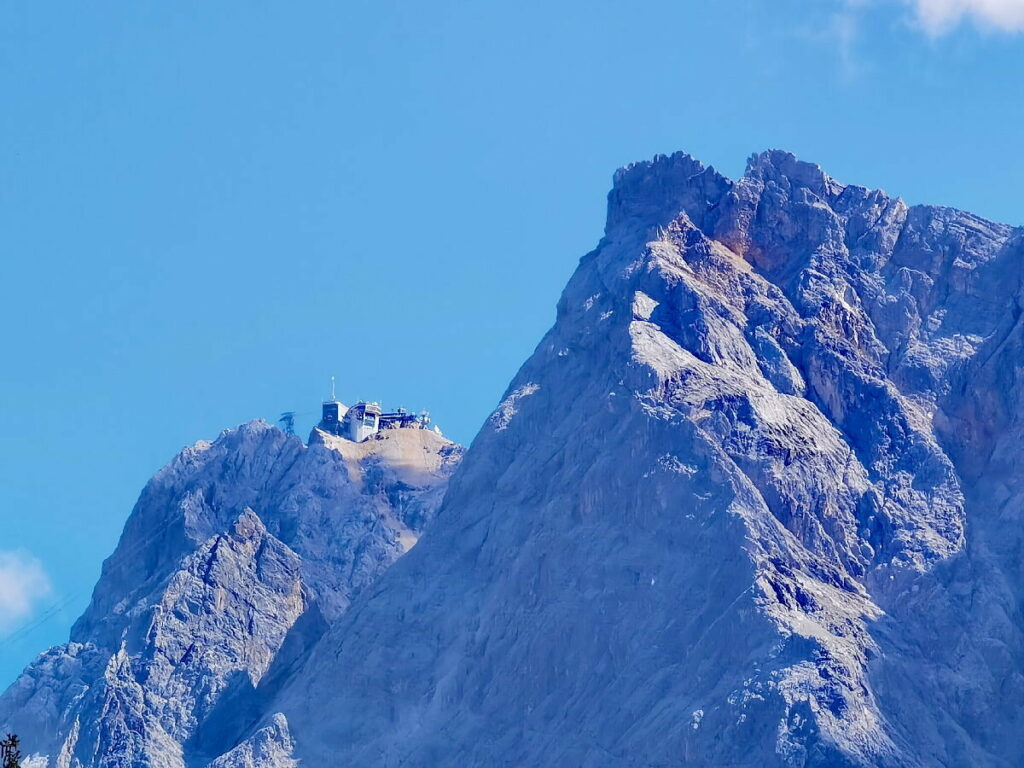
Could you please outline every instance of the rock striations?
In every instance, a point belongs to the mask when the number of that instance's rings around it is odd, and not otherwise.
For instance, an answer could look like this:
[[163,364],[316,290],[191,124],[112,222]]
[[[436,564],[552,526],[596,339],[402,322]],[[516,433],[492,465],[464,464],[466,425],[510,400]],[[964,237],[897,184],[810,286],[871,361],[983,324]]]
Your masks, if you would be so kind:
[[[736,182],[682,153],[628,166],[616,173],[604,239],[582,260],[559,302],[556,323],[521,369],[440,496],[458,453],[445,444],[413,448],[384,440],[346,447],[321,434],[307,447],[264,425],[249,425],[185,452],[149,484],[69,645],[45,653],[0,700],[0,723],[45,736],[38,760],[56,766],[388,766],[885,766],[1024,765],[1024,568],[1024,325],[1024,233],[959,211],[906,204],[879,191],[844,185],[786,152],[756,154]],[[429,522],[431,534],[395,563]]]
[[584,258],[560,300],[556,323],[518,374],[456,474],[430,537],[386,574],[331,631],[281,696],[300,754],[312,765],[726,766],[844,766],[1020,765],[1024,759],[1018,719],[1022,710],[1021,528],[1022,272],[1022,233],[955,210],[909,206],[878,191],[842,184],[784,152],[754,156],[743,179],[732,181],[683,154],[629,166],[616,175],[605,238]]

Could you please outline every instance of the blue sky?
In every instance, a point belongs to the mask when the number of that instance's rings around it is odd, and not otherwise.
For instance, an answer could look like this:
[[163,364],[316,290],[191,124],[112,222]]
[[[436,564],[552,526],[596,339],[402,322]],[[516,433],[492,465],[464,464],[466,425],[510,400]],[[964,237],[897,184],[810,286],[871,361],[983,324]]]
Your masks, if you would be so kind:
[[0,4],[0,273],[4,363],[0,370],[0,687],[45,646],[64,641],[145,480],[183,446],[248,419],[298,410],[305,431],[334,374],[342,397],[429,409],[450,436],[467,443],[551,321],[559,292],[580,257],[599,240],[609,179],[616,166],[682,148],[735,177],[751,152],[778,146],[821,164],[842,181],[879,186],[912,202],[940,202],[1020,225],[1024,102],[1024,0],[820,0],[480,2],[115,2]]

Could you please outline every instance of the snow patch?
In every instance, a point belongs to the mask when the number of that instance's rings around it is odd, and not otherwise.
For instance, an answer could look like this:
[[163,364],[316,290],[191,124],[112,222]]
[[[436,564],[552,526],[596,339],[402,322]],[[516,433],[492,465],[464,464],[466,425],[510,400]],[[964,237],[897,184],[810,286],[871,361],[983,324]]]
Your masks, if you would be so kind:
[[489,419],[495,431],[499,432],[507,429],[518,409],[518,403],[524,398],[534,394],[540,389],[539,385],[532,383],[528,383],[517,388],[504,399]]
[[649,320],[653,312],[660,303],[641,291],[635,291],[634,296],[632,309],[634,318],[638,320]]

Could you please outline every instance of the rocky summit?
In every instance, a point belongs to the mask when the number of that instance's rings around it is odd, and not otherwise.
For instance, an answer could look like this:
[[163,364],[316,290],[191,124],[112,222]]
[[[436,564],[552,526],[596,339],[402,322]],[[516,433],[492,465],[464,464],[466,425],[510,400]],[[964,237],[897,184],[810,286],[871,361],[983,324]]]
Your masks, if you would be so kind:
[[948,208],[909,205],[880,191],[846,185],[788,153],[772,151],[753,156],[742,179],[732,180],[682,153],[628,166],[615,175],[604,238],[581,262],[559,301],[556,322],[521,369],[465,456],[430,430],[401,430],[360,444],[320,432],[307,445],[263,424],[249,424],[183,453],[147,486],[68,645],[45,652],[0,699],[0,728],[18,729],[35,766],[81,767],[478,766],[1016,766],[1024,764],[1024,545],[1024,325],[1024,232]]
[[290,765],[291,744],[286,720],[272,718],[241,745],[278,691],[326,630],[379,575],[413,545],[435,515],[448,479],[463,450],[431,430],[392,430],[361,444],[315,430],[309,444],[262,422],[252,422],[183,451],[148,483],[128,521],[119,545],[106,563],[88,609],[74,626],[70,643],[44,652],[0,698],[0,724],[25,736],[28,765],[138,767]]

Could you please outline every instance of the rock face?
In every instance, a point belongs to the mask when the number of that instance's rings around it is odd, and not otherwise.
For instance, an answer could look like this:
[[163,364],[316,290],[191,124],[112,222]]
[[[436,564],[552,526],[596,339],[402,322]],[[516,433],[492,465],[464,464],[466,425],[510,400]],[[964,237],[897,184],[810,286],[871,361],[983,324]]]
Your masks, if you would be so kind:
[[34,765],[179,768],[213,762],[219,768],[289,766],[292,744],[284,715],[273,715],[265,728],[252,729],[291,670],[361,591],[415,543],[417,536],[432,520],[461,448],[426,430],[393,430],[361,445],[315,432],[309,446],[261,422],[253,422],[184,451],[148,483],[103,574],[87,611],[74,627],[70,644],[45,652],[0,699],[0,724],[31,736]]
[[[743,178],[731,181],[683,153],[629,166],[616,174],[604,239],[583,259],[560,300],[556,323],[518,373],[441,496],[458,452],[425,433],[356,445],[318,434],[308,447],[264,425],[249,425],[184,453],[149,484],[69,645],[46,652],[0,700],[0,724],[46,736],[42,752],[55,766],[405,766],[884,766],[1016,766],[1024,764],[1024,424],[1024,232],[941,207],[911,207],[878,191],[844,185],[784,152],[753,156]],[[389,568],[428,523],[431,534]]]
[[683,154],[629,166],[615,175],[605,237],[581,262],[558,306],[557,322],[519,372],[457,472],[430,536],[369,589],[332,628],[279,698],[306,765],[454,766],[459,765],[1010,766],[1024,764],[1024,675],[1021,442],[1024,245],[1021,232],[951,209],[909,206],[881,192],[844,185],[784,152],[753,156],[743,179],[732,181]]
[[210,768],[262,768],[269,766],[276,768],[293,768],[299,764],[291,756],[293,748],[285,717],[280,713],[273,716],[271,724],[261,729],[252,737],[239,745],[210,764]]

